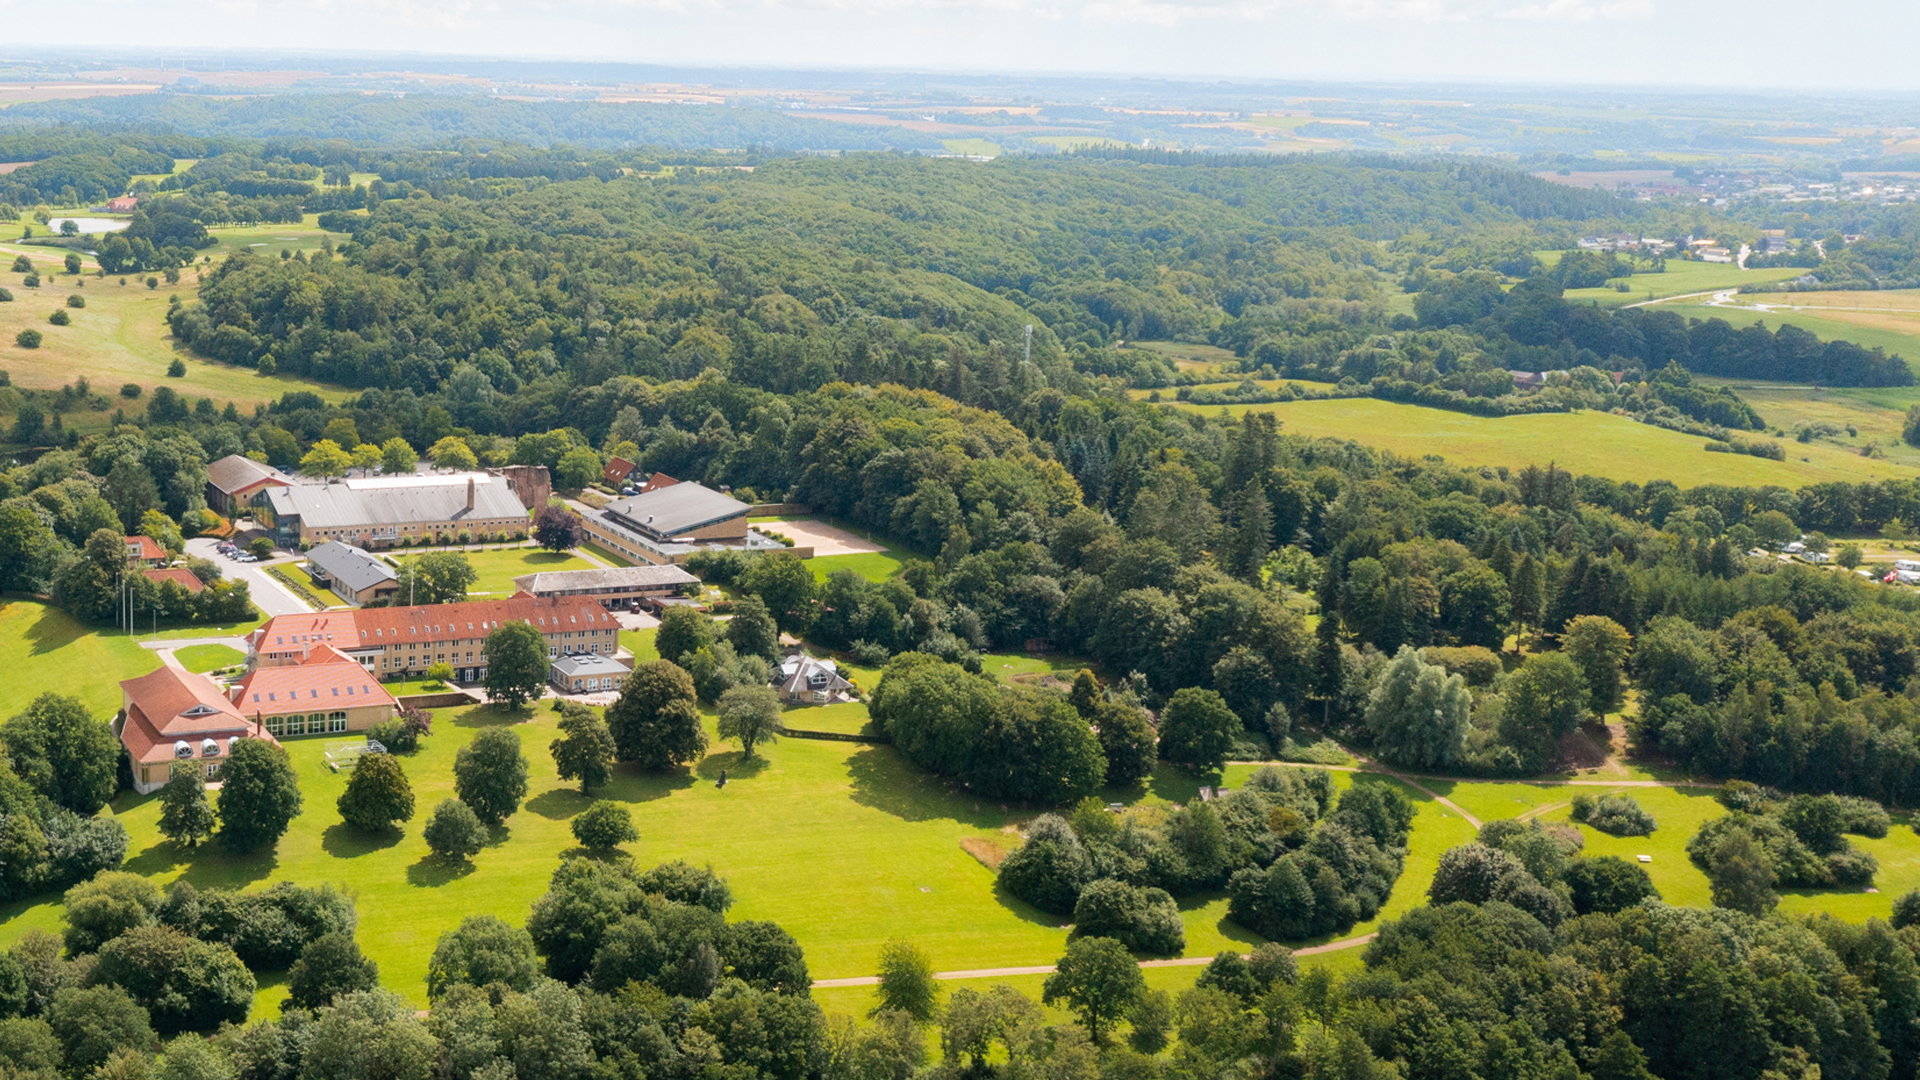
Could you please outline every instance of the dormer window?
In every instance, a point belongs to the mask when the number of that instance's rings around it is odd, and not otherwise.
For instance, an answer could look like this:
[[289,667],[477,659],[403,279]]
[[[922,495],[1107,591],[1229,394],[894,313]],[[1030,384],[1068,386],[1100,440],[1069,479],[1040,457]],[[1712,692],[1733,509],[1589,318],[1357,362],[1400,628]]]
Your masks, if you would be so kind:
[[202,704],[198,704],[180,714],[184,717],[197,717],[204,716],[218,712],[215,708]]

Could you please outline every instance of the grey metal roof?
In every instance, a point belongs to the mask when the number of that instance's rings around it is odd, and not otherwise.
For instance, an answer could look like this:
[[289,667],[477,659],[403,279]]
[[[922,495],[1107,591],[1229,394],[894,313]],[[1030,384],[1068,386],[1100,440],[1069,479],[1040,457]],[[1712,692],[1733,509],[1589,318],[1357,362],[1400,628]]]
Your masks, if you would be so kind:
[[625,519],[629,525],[662,537],[668,537],[745,514],[750,508],[749,504],[696,483],[683,482],[629,498],[609,502],[604,509],[608,513]]
[[594,676],[610,674],[630,674],[628,668],[609,657],[590,654],[577,654],[563,657],[552,662],[551,667],[565,676]]
[[613,590],[698,584],[699,578],[676,565],[648,565],[619,568],[541,572],[514,578],[515,585],[537,596],[585,590]]
[[273,480],[283,483],[290,483],[289,478],[269,466],[238,455],[229,455],[206,465],[208,480],[214,487],[229,495],[240,489],[262,480]]
[[308,561],[323,571],[329,578],[342,584],[355,593],[380,584],[397,580],[397,572],[388,564],[357,547],[337,541],[330,541],[313,547],[307,554]]
[[445,483],[387,487],[356,487],[348,483],[320,484],[297,484],[268,491],[269,504],[277,515],[298,516],[306,528],[341,528],[371,525],[403,525],[434,522],[525,518],[527,510],[504,479],[490,477],[475,484],[475,506],[467,509],[467,481],[463,479]]

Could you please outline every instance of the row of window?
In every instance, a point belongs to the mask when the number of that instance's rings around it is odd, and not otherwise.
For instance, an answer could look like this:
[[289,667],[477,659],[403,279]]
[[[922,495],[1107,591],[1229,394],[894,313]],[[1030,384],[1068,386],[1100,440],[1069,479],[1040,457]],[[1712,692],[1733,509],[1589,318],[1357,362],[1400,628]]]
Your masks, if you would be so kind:
[[347,715],[343,710],[329,713],[297,714],[265,717],[263,722],[267,731],[277,738],[343,732],[347,729]]

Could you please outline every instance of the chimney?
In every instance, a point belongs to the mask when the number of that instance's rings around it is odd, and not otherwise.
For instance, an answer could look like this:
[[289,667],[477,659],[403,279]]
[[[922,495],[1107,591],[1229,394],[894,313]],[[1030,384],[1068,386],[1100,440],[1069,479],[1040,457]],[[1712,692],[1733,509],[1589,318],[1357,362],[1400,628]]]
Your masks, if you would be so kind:
[[469,477],[467,485],[466,504],[466,508],[471,512],[475,506],[476,487],[474,478]]

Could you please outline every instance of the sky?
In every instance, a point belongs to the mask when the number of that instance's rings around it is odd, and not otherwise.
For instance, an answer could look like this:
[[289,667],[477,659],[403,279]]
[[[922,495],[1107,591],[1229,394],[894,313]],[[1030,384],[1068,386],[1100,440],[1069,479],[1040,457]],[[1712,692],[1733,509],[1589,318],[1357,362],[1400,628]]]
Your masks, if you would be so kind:
[[97,0],[78,21],[71,6],[0,0],[6,55],[29,53],[28,45],[98,45],[164,49],[287,49],[422,52],[706,65],[1132,74],[1193,78],[1365,80],[1660,85],[1898,92],[1920,91],[1920,67],[1911,57],[1920,33],[1920,3],[1915,0],[1313,0],[209,0],[188,12],[176,5]]

